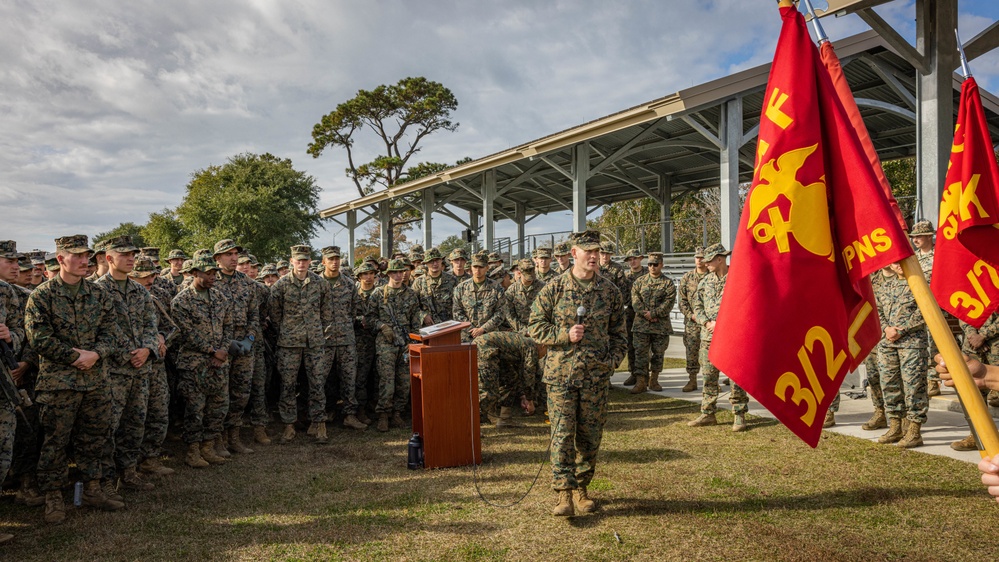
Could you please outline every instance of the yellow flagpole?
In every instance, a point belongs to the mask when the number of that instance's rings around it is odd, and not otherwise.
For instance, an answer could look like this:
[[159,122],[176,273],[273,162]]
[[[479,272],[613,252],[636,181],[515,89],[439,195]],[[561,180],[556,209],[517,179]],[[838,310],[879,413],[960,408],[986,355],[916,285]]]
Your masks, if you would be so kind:
[[903,272],[930,333],[952,376],[957,391],[984,450],[983,456],[995,457],[999,452],[999,431],[989,413],[984,400],[969,371],[957,342],[946,321],[939,306],[926,281],[917,258],[914,254],[900,262]]

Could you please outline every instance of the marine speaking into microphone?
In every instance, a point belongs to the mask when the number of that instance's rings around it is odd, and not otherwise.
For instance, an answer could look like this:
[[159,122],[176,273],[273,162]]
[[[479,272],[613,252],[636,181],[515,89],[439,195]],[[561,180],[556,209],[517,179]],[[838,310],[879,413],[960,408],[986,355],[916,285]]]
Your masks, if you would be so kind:
[[575,262],[568,272],[548,282],[535,299],[528,322],[531,339],[548,347],[548,358],[542,381],[547,387],[552,446],[551,450],[552,488],[555,493],[553,515],[566,516],[596,511],[596,501],[589,496],[587,488],[593,477],[607,411],[610,377],[627,352],[627,335],[623,296],[611,281],[599,275],[600,234],[596,229],[571,235],[571,254]]

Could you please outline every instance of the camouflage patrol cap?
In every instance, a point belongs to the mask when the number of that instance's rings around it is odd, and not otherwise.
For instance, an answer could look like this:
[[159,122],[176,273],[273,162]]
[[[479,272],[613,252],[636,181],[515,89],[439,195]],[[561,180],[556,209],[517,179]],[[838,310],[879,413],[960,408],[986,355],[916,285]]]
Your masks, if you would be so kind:
[[535,266],[532,260],[527,258],[518,260],[517,265],[518,270],[524,273],[534,274]]
[[480,252],[473,255],[471,261],[471,265],[474,267],[488,267],[488,255],[484,252]]
[[169,261],[175,259],[183,259],[185,260],[190,259],[183,250],[179,249],[172,249],[169,253],[167,259]]
[[[632,248],[626,253],[625,257],[629,259],[632,258],[640,258],[645,256],[636,248]],[[651,252],[650,255],[651,258]]]
[[547,259],[552,259],[552,249],[546,246],[536,248],[534,253],[534,257],[538,258]]
[[13,259],[18,259],[18,253],[16,247],[16,241],[12,240],[4,240],[0,242],[0,258]]
[[427,262],[438,259],[444,259],[440,251],[437,247],[433,247],[425,253],[424,257],[424,261]]
[[261,269],[260,274],[261,277],[265,277],[271,275],[278,276],[277,268],[272,264],[267,264]]
[[415,253],[418,254],[423,254],[424,252],[424,248],[422,245],[416,244],[411,246],[409,250],[411,255]]
[[488,271],[487,275],[488,279],[501,280],[507,275],[506,269],[501,265],[497,265]]
[[705,249],[703,247],[697,246],[699,247],[696,247],[694,252],[694,256],[697,257],[703,258]]
[[912,229],[909,233],[909,237],[922,236],[931,236],[935,234],[932,223],[927,220],[920,220],[914,224]]
[[321,253],[323,258],[336,257],[341,257],[341,251],[339,246],[328,246],[321,249]]
[[455,248],[449,253],[448,259],[452,261],[459,259],[468,260],[468,255],[467,251],[463,248]]
[[291,247],[291,260],[306,259],[311,259],[311,248],[307,245],[296,245]]
[[34,266],[31,262],[30,258],[25,254],[19,254],[18,263],[19,271],[27,271],[32,270]]
[[241,253],[237,261],[238,264],[246,264],[251,262],[250,257],[248,253]]
[[399,259],[405,264],[408,269],[413,270],[415,269],[415,266],[408,257],[404,257]]
[[605,253],[614,254],[616,250],[616,246],[613,242],[609,241],[604,241],[600,243],[599,248],[601,253]]
[[424,255],[421,251],[420,253],[414,252],[411,251],[408,257],[409,260],[414,262],[418,261],[421,262],[425,261]]
[[571,245],[567,240],[556,245],[553,252],[554,256],[562,256],[570,254]]
[[409,270],[409,266],[401,259],[392,259],[388,265],[387,272],[405,271]]
[[399,247],[395,248],[390,257],[393,259],[397,259],[397,257],[405,257],[406,253],[399,248],[397,248]]
[[59,251],[63,251],[71,253],[95,253],[88,245],[88,238],[86,235],[78,234],[76,235],[66,236],[55,239],[57,253]]
[[255,266],[259,266],[260,264],[259,260],[257,259],[255,255],[251,254],[248,254],[250,264]]
[[99,242],[95,242],[93,246],[94,255],[98,254],[102,254],[106,253],[106,241],[101,241]]
[[712,260],[716,257],[721,255],[726,256],[730,255],[731,252],[726,250],[724,246],[720,243],[716,243],[707,247],[704,252],[704,260],[707,262]]
[[198,259],[192,260],[192,263],[189,269],[192,271],[197,270],[206,273],[219,270],[220,269],[215,260],[210,257],[204,257]]
[[489,263],[501,262],[503,261],[499,253],[497,252],[490,252],[487,257]]
[[289,268],[289,262],[286,260],[282,259],[277,261],[276,265],[276,269],[280,271],[282,269]]
[[140,256],[135,261],[133,269],[129,274],[131,277],[142,278],[158,274],[159,272],[152,259],[150,256]]
[[196,261],[201,258],[206,257],[212,257],[212,251],[208,249],[197,249],[192,257],[192,261]]
[[45,264],[46,270],[51,272],[55,272],[60,270],[60,265],[57,259],[57,254],[53,253],[46,253]]
[[663,253],[659,252],[650,252],[648,258],[648,264],[663,264]]
[[192,259],[186,259],[183,263],[181,269],[180,268],[180,273],[186,273],[190,272],[191,268],[192,264],[193,266],[194,260]]
[[138,248],[135,246],[131,236],[127,235],[122,235],[105,240],[105,249],[119,253],[133,253],[138,251]]
[[600,235],[599,231],[593,229],[582,232],[572,234],[571,241],[572,245],[580,248],[584,250],[598,250],[601,248],[600,241]]
[[369,261],[364,261],[355,271],[355,275],[359,276],[366,273],[378,273],[378,267],[376,264]]
[[160,249],[159,247],[144,247],[139,250],[141,255],[149,257],[154,261],[159,261]]
[[224,239],[217,242],[214,246],[213,250],[212,255],[216,255],[228,252],[234,249],[238,252],[242,252],[243,248],[237,244],[234,240],[230,239]]

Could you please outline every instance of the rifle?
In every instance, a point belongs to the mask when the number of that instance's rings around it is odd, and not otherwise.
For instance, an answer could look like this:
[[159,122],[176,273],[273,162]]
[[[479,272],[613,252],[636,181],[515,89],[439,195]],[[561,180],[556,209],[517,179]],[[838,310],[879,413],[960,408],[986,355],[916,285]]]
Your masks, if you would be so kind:
[[394,311],[387,298],[387,291],[383,290],[383,301],[389,313],[395,338],[394,341],[394,345],[398,347],[406,347],[406,338],[403,337],[404,332],[401,327],[394,313]]
[[437,310],[434,291],[429,282],[427,284],[430,289],[430,293],[427,297],[428,302],[432,319],[434,323],[442,322],[444,318],[440,316]]
[[18,412],[26,423],[30,423],[22,409],[33,405],[27,392],[22,389],[18,390],[10,373],[18,368],[18,363],[9,344],[5,340],[0,340],[0,389],[7,401],[15,407],[15,411]]

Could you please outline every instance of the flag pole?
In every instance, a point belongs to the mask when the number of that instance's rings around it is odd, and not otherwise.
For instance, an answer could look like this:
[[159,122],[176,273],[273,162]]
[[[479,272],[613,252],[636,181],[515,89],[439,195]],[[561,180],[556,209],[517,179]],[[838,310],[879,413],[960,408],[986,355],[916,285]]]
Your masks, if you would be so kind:
[[971,73],[965,53],[958,32],[957,28],[955,28],[955,35],[961,63],[962,71],[964,75],[965,79],[971,77]]
[[824,43],[830,41],[824,30],[815,12],[810,0],[804,0],[805,5],[808,12],[811,17],[811,21],[815,30],[817,38],[817,42],[820,46]]
[[900,262],[903,272],[930,333],[952,376],[958,394],[984,450],[983,456],[994,457],[999,454],[999,433],[979,390],[972,377],[960,349],[924,276],[916,256],[911,255]]

